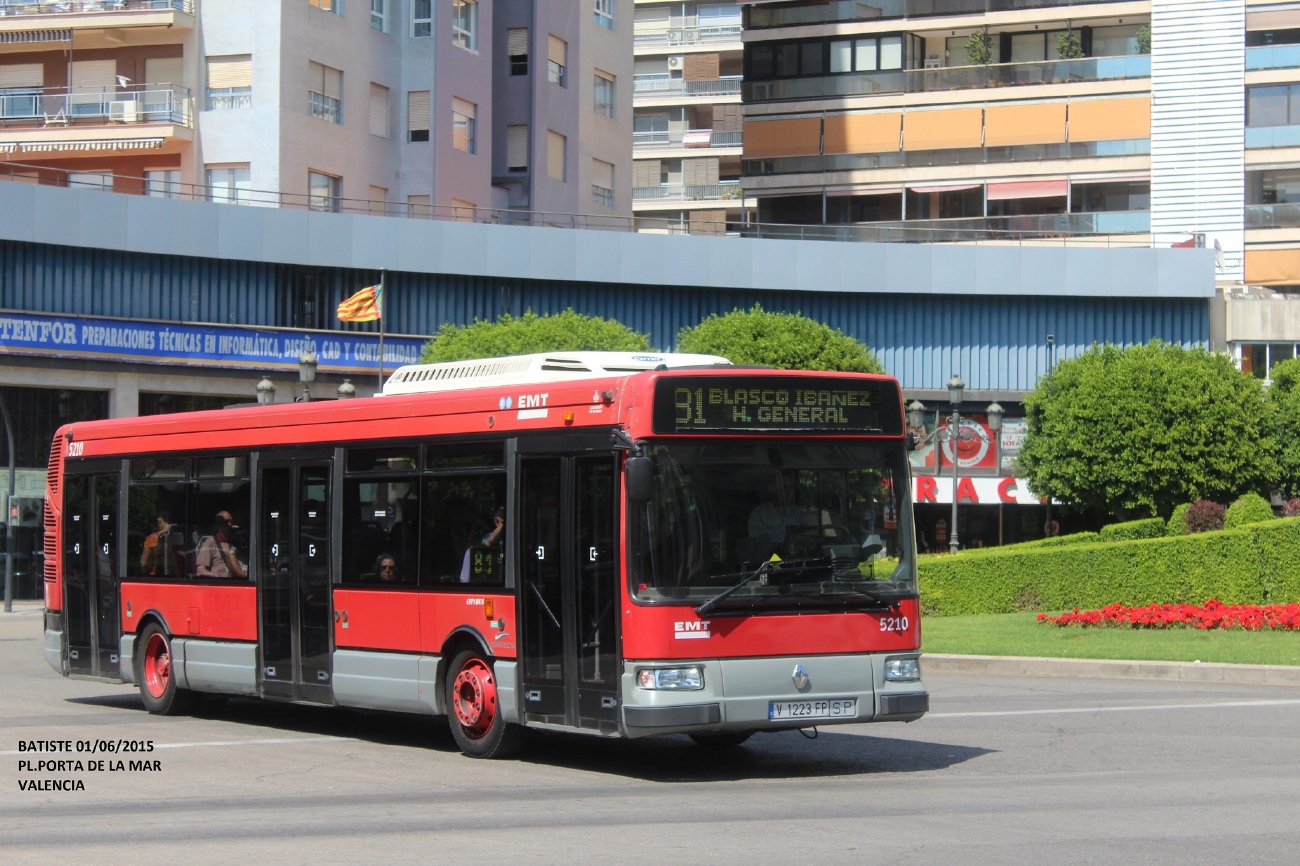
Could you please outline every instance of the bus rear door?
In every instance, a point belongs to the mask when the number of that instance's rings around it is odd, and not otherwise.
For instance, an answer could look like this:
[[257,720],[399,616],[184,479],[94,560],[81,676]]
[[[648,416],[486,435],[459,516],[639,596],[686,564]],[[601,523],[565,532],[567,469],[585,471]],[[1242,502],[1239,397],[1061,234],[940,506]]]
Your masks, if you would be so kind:
[[63,579],[67,671],[70,675],[114,679],[119,679],[119,641],[121,630],[118,614],[119,508],[120,461],[100,461],[69,469],[65,476],[63,496],[64,544]]
[[319,459],[297,459],[287,462],[265,457],[259,464],[258,502],[259,546],[256,575],[259,599],[260,687],[264,697],[329,704],[334,703],[332,684],[331,507],[331,462]]
[[[617,456],[609,452],[606,435],[604,451],[559,455],[521,455],[519,480],[521,645],[523,712],[529,721],[616,732],[618,728],[619,655],[616,629],[619,622]],[[520,452],[527,447],[521,439]]]

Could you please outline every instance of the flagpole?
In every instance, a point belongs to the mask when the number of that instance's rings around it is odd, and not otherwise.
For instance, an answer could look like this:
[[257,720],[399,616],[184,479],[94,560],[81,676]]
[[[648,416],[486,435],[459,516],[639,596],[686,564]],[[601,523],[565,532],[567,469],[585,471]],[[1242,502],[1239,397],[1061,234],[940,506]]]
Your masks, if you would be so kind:
[[381,269],[381,274],[379,294],[379,321],[380,325],[379,342],[379,363],[378,390],[382,393],[384,376],[384,355],[383,351],[384,343],[384,315],[385,295],[386,269]]

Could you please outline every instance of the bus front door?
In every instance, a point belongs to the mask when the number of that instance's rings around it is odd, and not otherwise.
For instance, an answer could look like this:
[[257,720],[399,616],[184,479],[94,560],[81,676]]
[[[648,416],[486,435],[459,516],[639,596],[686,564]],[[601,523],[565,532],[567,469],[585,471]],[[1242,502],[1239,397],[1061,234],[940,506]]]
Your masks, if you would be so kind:
[[259,547],[257,578],[260,614],[260,688],[264,697],[329,704],[334,703],[331,676],[332,624],[330,518],[330,487],[331,467],[328,462],[298,462],[280,466],[263,461],[259,471]]
[[619,684],[617,626],[619,620],[617,458],[607,452],[567,456],[522,457],[519,487],[521,648],[522,666],[520,686],[525,720],[617,732]]
[[118,615],[118,504],[119,474],[66,474],[64,481],[63,501],[64,539],[63,581],[67,671],[70,675],[114,679],[119,678],[118,656],[121,624]]

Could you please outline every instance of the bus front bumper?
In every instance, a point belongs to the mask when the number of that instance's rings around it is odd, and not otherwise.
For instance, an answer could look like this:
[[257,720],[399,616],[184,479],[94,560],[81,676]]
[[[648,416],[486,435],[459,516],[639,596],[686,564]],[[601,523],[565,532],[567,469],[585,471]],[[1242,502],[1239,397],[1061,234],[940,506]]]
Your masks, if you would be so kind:
[[[847,656],[794,656],[756,659],[713,659],[625,662],[622,678],[622,708],[624,731],[629,738],[668,733],[716,733],[790,729],[885,721],[913,721],[928,712],[928,695],[921,681],[896,682],[885,679],[885,659],[920,657],[916,652]],[[676,669],[696,666],[703,675],[703,688],[686,690],[645,689],[637,686],[638,672],[645,669]]]

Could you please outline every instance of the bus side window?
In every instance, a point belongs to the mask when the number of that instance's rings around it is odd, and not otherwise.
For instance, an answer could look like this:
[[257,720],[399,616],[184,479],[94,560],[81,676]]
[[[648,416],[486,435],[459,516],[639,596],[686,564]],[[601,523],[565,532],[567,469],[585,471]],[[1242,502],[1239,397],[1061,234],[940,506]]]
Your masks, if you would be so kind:
[[343,499],[343,584],[413,585],[418,571],[419,481],[414,476],[403,478],[351,478],[345,481]]
[[421,524],[421,584],[425,586],[500,586],[504,584],[503,555],[508,527],[504,523],[505,474],[497,472],[475,475],[441,475],[424,478],[422,495],[424,506]]

